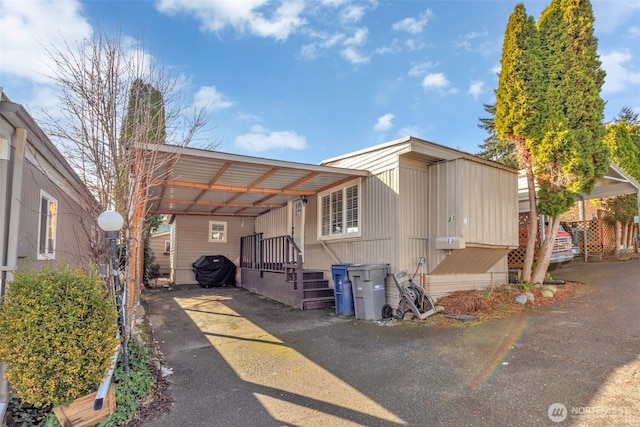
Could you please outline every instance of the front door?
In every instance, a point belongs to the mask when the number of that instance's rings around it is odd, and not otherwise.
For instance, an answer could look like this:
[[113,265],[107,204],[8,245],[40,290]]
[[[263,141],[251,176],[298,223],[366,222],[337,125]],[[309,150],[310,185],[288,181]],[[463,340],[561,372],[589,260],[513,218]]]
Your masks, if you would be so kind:
[[291,204],[291,234],[294,241],[302,253],[304,250],[304,229],[305,221],[304,223],[305,213],[305,202],[301,199],[296,199]]

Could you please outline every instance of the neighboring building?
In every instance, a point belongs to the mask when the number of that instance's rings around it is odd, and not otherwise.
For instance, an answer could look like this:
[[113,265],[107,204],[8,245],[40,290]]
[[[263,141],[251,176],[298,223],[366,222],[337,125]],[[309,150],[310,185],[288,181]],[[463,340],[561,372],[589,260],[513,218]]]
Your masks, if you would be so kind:
[[[13,277],[13,273],[23,266],[27,265],[37,268],[46,263],[63,263],[73,265],[87,265],[92,243],[91,234],[96,235],[98,204],[77,175],[36,123],[23,106],[10,101],[0,87],[0,293],[5,294],[7,284]],[[0,366],[0,420],[4,414],[7,392],[2,369]]]
[[[332,265],[342,263],[389,264],[389,275],[404,270],[425,272],[422,282],[429,294],[437,296],[459,289],[483,288],[508,281],[507,252],[518,245],[517,170],[460,151],[412,137],[408,137],[312,165],[243,156],[202,150],[184,149],[177,161],[166,162],[166,167],[157,170],[164,178],[151,187],[150,213],[175,214],[170,242],[172,280],[178,285],[196,282],[190,265],[202,255],[224,255],[241,267],[241,286],[287,304],[311,309],[322,298],[319,285],[312,291],[300,286],[304,273],[311,271],[323,274],[330,288]],[[398,292],[392,277],[388,276],[386,282],[386,300],[392,307],[398,304]],[[157,157],[175,155],[175,148],[160,147]],[[426,258],[426,266],[418,268],[419,259]]]
[[167,224],[163,224],[158,227],[158,229],[150,235],[149,242],[151,250],[155,258],[155,262],[160,266],[160,273],[164,276],[168,277],[170,274],[170,250],[171,226]]

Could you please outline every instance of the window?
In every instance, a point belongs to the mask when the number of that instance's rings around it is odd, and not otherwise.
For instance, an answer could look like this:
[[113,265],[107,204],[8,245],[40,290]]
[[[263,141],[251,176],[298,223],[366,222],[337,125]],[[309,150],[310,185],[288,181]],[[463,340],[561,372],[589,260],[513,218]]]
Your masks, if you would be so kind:
[[57,214],[57,200],[52,197],[44,191],[41,191],[41,195],[39,217],[38,244],[38,254],[37,258],[40,260],[51,259],[55,259],[56,236]]
[[360,236],[359,193],[359,183],[354,184],[352,183],[341,188],[332,190],[320,194],[319,212],[320,222],[320,238],[345,237]]
[[170,242],[169,240],[165,240],[164,243],[164,254],[169,254],[170,252]]
[[221,221],[209,221],[209,232],[208,241],[211,242],[225,243],[227,240],[227,222]]

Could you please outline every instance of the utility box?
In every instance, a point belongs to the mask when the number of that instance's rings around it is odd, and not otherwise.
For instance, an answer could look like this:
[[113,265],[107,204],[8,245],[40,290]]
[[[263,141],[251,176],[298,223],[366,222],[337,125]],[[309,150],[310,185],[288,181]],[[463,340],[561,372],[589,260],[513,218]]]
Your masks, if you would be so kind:
[[354,307],[354,302],[352,284],[348,276],[347,268],[353,264],[334,264],[332,267],[332,276],[334,284],[335,308],[336,314],[349,317],[354,316],[355,312]]
[[385,280],[388,273],[389,264],[354,264],[347,268],[349,278],[352,284],[354,297],[354,306],[356,319],[367,320],[379,320],[383,318],[382,311],[386,301],[385,290]]

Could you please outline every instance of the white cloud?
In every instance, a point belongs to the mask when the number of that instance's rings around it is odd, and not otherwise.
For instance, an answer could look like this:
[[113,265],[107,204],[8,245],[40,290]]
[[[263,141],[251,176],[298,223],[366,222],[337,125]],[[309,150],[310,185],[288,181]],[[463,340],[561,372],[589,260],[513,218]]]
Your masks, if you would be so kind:
[[481,95],[484,91],[484,82],[480,81],[473,81],[470,85],[468,92],[468,93],[474,97],[474,99],[478,99],[479,95]]
[[423,80],[422,83],[423,88],[428,91],[433,89],[442,91],[446,89],[450,86],[450,82],[446,77],[444,73],[439,72],[437,73],[431,73],[426,75]]
[[370,62],[370,57],[366,56],[362,54],[352,47],[347,47],[341,51],[342,57],[348,61],[353,64],[361,64]]
[[73,0],[42,0],[37,3],[26,1],[4,1],[0,3],[0,40],[4,41],[2,45],[2,59],[0,63],[0,73],[4,73],[30,79],[39,82],[45,82],[49,79],[41,74],[47,72],[52,63],[42,46],[49,48],[59,45],[64,39],[70,43],[92,37],[92,27],[82,15],[81,5],[79,1]]
[[224,109],[232,107],[235,103],[218,91],[215,86],[202,86],[194,96],[194,105],[200,108],[204,107],[212,111]]
[[397,135],[398,138],[402,138],[410,136],[419,136],[423,133],[419,127],[415,126],[407,125],[409,126],[405,126],[398,130]]
[[238,120],[247,121],[254,121],[254,122],[258,121],[262,121],[262,118],[254,114],[250,113],[243,112],[239,112],[236,116]]
[[339,33],[335,34],[330,34],[318,32],[309,32],[310,36],[320,40],[319,42],[315,42],[302,45],[296,55],[296,59],[307,60],[314,60],[321,56],[322,51],[329,49],[339,44],[344,40],[345,36]]
[[382,116],[377,119],[377,122],[374,126],[374,130],[377,131],[386,131],[392,128],[393,126],[392,121],[395,116],[394,115],[394,114],[389,113]]
[[[218,32],[229,26],[240,32],[246,32],[263,37],[269,37],[279,40],[286,40],[290,34],[306,24],[306,20],[300,16],[304,9],[304,3],[296,0],[283,0],[277,8],[268,8],[270,0],[217,1],[168,0],[161,0],[155,4],[160,12],[172,15],[178,13],[185,13],[193,15],[201,22],[201,29],[205,31]],[[270,17],[265,17],[265,12],[270,12]]]
[[412,39],[410,39],[405,42],[406,47],[410,50],[414,51],[423,49],[425,47],[425,43],[421,41],[416,41]]
[[630,85],[640,85],[640,70],[634,71],[624,66],[633,59],[632,55],[629,50],[624,49],[610,52],[601,56],[602,66],[606,73],[605,82],[603,86],[603,92],[610,93],[625,91]]
[[420,33],[428,22],[430,18],[434,16],[433,12],[429,8],[425,12],[421,13],[417,19],[413,17],[409,17],[394,23],[391,28],[395,31],[405,31],[414,34]]
[[271,131],[259,125],[254,125],[249,133],[236,137],[234,144],[236,147],[250,151],[257,152],[265,151],[275,149],[293,149],[300,150],[307,147],[306,138],[292,131]]
[[628,31],[629,37],[633,38],[640,37],[640,27],[637,27],[633,26],[635,27],[630,27]]
[[351,0],[321,0],[322,5],[334,7],[342,6],[341,5],[350,1]]
[[437,64],[430,61],[428,61],[424,62],[414,63],[410,69],[408,73],[409,76],[416,77],[420,77],[426,74],[428,70],[432,68],[437,65]]
[[401,52],[402,50],[398,43],[398,39],[393,39],[390,45],[380,47],[375,49],[375,53],[380,55],[391,54],[396,54]]
[[366,43],[368,32],[368,28],[358,28],[352,37],[347,38],[344,42],[344,46],[360,46]]
[[370,62],[370,57],[363,54],[355,48],[366,44],[368,32],[368,28],[358,28],[352,36],[345,39],[342,44],[346,47],[340,51],[341,56],[349,62],[353,64],[360,64]]
[[301,46],[296,56],[296,58],[304,60],[314,60],[318,58],[318,45],[314,43],[310,43]]
[[360,21],[363,17],[365,13],[364,7],[360,6],[353,5],[349,5],[343,9],[343,10],[340,14],[340,21],[343,23],[356,23]]
[[480,54],[487,55],[500,53],[502,49],[502,38],[494,37],[488,40],[489,32],[486,30],[480,32],[476,31],[473,31],[459,37],[457,41],[452,44],[457,48],[463,49],[469,52],[482,53]]

